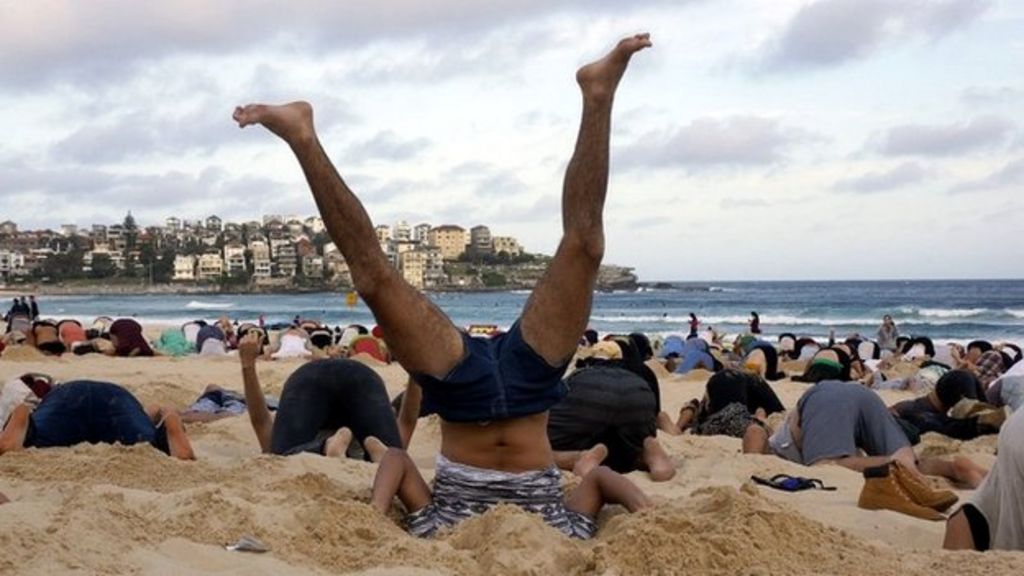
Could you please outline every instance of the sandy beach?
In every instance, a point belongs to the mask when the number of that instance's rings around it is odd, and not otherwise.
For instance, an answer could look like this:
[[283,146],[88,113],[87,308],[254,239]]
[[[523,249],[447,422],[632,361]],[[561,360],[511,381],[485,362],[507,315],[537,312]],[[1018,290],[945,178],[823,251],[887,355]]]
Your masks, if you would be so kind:
[[[772,456],[741,456],[739,440],[724,437],[660,436],[680,472],[668,483],[653,483],[641,472],[629,476],[656,500],[654,508],[631,516],[615,506],[602,512],[598,537],[590,542],[572,541],[519,509],[500,507],[431,542],[412,538],[391,518],[379,517],[368,504],[373,464],[305,455],[286,458],[262,455],[245,416],[189,426],[198,461],[182,463],[147,446],[82,446],[66,449],[29,450],[0,457],[0,490],[13,500],[0,508],[0,574],[156,574],[685,574],[1020,574],[1024,569],[1024,555],[1008,553],[951,553],[939,551],[944,525],[885,511],[865,511],[856,507],[862,476],[834,465],[807,469]],[[11,349],[0,360],[0,379],[31,371],[45,372],[63,380],[86,377],[121,383],[144,401],[187,406],[210,382],[241,390],[240,372],[236,358],[114,358],[94,356],[47,359],[25,349]],[[922,448],[929,454],[967,454],[986,467],[994,461],[995,435],[964,443],[928,434]],[[709,373],[699,371],[680,377],[660,372],[663,407],[671,413],[700,393]],[[838,491],[787,493],[756,487],[748,481],[751,474],[769,476],[778,473],[818,477]],[[429,478],[440,439],[438,422],[432,417],[421,422],[409,451]],[[276,394],[300,361],[264,361],[258,371],[267,393]],[[407,374],[397,365],[373,364],[394,396],[402,389]],[[271,549],[262,554],[226,551],[224,546],[245,535],[256,536]],[[773,384],[786,405],[794,404],[805,385],[788,381]],[[888,404],[912,396],[905,392],[884,392]],[[566,472],[564,480],[569,488],[578,480]]]

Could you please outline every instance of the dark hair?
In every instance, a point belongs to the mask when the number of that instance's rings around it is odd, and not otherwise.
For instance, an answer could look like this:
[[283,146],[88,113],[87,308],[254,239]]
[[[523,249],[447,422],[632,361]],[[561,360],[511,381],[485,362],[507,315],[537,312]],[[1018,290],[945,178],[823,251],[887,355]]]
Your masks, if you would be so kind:
[[931,357],[935,357],[935,348],[931,339],[927,337],[916,337],[907,342],[902,351],[905,353],[912,349],[915,345],[920,344],[925,348],[925,354]]
[[653,349],[648,338],[645,334],[637,332],[629,334],[628,338],[636,347],[642,360],[645,361],[653,357]]
[[987,341],[983,340],[976,340],[969,343],[966,348],[968,350],[975,348],[979,349],[981,353],[989,352],[993,347],[991,343]]
[[696,320],[697,318],[696,316],[692,311],[689,315],[691,319]]
[[948,371],[939,378],[935,387],[935,392],[942,406],[947,411],[964,398],[978,399],[977,393],[980,387],[978,380],[971,371],[957,369]]
[[751,311],[751,315],[755,318],[759,318],[759,316],[757,312],[755,311]]

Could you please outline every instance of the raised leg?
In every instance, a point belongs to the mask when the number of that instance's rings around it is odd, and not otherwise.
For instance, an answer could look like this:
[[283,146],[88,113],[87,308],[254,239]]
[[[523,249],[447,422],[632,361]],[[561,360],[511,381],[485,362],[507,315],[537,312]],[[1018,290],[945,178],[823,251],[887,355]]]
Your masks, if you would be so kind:
[[598,466],[585,476],[580,484],[566,499],[565,505],[568,509],[594,518],[604,505],[609,503],[622,505],[632,512],[645,508],[651,504],[650,500],[639,488],[623,475],[619,474],[604,466]]
[[393,498],[397,495],[408,512],[416,512],[431,503],[431,491],[412,460],[404,450],[396,448],[389,448],[381,459],[373,484],[371,502],[374,508],[382,514],[386,514],[392,505]]
[[640,34],[623,40],[605,57],[581,68],[576,75],[583,94],[583,112],[575,150],[566,170],[562,200],[563,236],[552,262],[536,286],[524,309],[521,325],[524,340],[551,365],[559,365],[574,353],[578,341],[585,328],[591,311],[592,293],[604,250],[604,241],[602,215],[608,180],[611,111],[615,91],[633,53],[652,45],[648,34]]
[[258,122],[289,144],[301,166],[330,236],[344,256],[349,266],[356,289],[370,308],[384,332],[389,349],[406,371],[444,377],[464,355],[461,335],[448,318],[422,294],[407,283],[391,265],[381,250],[371,222],[362,204],[352,192],[331,163],[319,142],[314,128],[312,107],[306,102],[295,102],[281,106],[251,105],[236,108],[233,116],[241,128]]

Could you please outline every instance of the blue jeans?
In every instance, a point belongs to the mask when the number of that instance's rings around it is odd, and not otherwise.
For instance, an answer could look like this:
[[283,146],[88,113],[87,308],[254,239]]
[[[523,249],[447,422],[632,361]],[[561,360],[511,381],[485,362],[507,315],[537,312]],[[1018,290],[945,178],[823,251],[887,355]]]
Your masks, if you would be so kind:
[[507,332],[491,338],[475,338],[463,333],[465,354],[462,360],[442,380],[423,374],[411,375],[423,388],[423,412],[438,413],[442,419],[454,422],[486,422],[516,418],[544,412],[567,395],[567,386],[561,379],[569,362],[552,367],[523,340],[519,320]]
[[31,415],[25,447],[68,447],[82,442],[132,445],[138,443],[149,443],[168,453],[165,431],[157,429],[146,414],[140,402],[129,392],[116,384],[86,380],[77,380],[54,387]]
[[294,372],[285,382],[272,430],[271,453],[285,455],[307,452],[323,454],[326,438],[342,427],[349,427],[360,444],[368,436],[374,436],[390,447],[401,447],[397,424],[383,380],[372,369],[356,361],[343,359],[309,361]]

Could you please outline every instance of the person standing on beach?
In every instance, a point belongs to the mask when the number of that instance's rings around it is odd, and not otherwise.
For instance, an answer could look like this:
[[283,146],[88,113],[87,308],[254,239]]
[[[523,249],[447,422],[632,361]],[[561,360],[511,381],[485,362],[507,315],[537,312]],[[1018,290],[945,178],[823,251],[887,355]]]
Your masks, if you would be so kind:
[[371,221],[364,208],[326,156],[315,132],[312,107],[303,101],[280,106],[252,105],[236,108],[233,117],[241,127],[259,123],[284,140],[298,159],[331,237],[349,264],[354,286],[373,313],[393,356],[423,389],[423,405],[441,416],[442,443],[432,492],[408,455],[395,447],[384,454],[374,482],[372,503],[382,514],[388,510],[397,494],[410,513],[409,528],[414,535],[426,536],[504,501],[541,513],[547,522],[570,536],[591,537],[596,530],[595,516],[606,501],[624,504],[631,512],[649,505],[649,499],[627,479],[594,462],[580,484],[562,504],[561,480],[546,432],[548,409],[567,394],[561,379],[589,319],[596,277],[605,250],[602,216],[608,181],[611,112],[615,90],[633,54],[652,45],[647,33],[624,38],[607,56],[580,69],[576,76],[583,95],[583,113],[575,150],[566,170],[562,200],[563,237],[547,270],[537,283],[519,318],[507,332],[490,339],[474,339],[458,329],[426,296],[408,284],[382,253]]
[[748,322],[749,324],[749,330],[751,334],[761,334],[760,321],[759,314],[755,311],[751,311],[751,317]]
[[879,348],[883,351],[887,351],[891,353],[895,352],[897,348],[897,341],[899,337],[899,331],[891,316],[887,314],[883,316],[883,320],[877,332],[877,341]]
[[40,317],[39,307],[34,295],[29,295],[29,301],[30,315],[33,322],[35,322]]
[[698,336],[698,331],[700,323],[698,319],[695,314],[691,312],[689,315],[690,319],[689,324],[689,331],[688,338],[692,338]]

